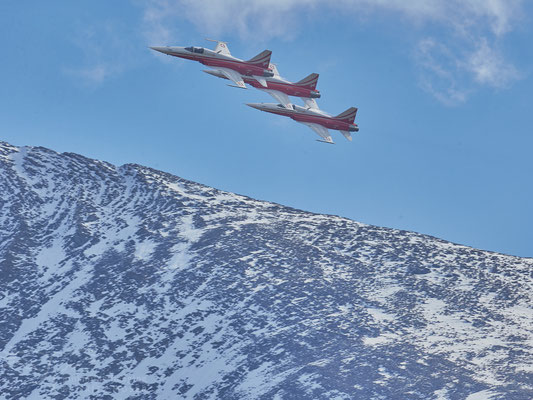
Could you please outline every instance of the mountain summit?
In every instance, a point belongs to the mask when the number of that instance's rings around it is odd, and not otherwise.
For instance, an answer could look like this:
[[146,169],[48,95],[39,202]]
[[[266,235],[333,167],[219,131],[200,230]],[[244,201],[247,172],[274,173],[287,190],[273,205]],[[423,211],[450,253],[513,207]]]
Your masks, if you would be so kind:
[[533,399],[533,260],[477,250],[416,233],[371,226],[335,216],[315,214],[224,192],[139,165],[116,166],[69,153],[60,154],[41,147],[16,147],[0,142],[0,399],[437,399]]

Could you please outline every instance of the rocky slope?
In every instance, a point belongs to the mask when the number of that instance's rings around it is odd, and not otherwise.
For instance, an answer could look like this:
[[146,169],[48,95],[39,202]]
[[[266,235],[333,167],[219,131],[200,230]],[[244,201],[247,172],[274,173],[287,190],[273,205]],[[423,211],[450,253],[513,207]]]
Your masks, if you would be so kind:
[[73,154],[60,154],[44,148],[19,147],[0,142],[0,398],[7,399],[370,399],[533,399],[533,260],[476,250],[420,234],[371,226],[335,216],[314,214],[213,189],[140,165],[115,166]]

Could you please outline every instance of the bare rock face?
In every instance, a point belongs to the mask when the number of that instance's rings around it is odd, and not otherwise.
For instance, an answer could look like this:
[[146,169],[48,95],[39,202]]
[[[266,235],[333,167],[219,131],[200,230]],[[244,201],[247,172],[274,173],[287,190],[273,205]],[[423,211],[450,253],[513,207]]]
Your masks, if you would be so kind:
[[73,154],[60,154],[44,148],[16,147],[0,142],[0,399],[359,399],[533,399],[533,260],[481,251],[420,234],[366,225],[335,216],[314,214],[221,191],[138,165],[115,166]]

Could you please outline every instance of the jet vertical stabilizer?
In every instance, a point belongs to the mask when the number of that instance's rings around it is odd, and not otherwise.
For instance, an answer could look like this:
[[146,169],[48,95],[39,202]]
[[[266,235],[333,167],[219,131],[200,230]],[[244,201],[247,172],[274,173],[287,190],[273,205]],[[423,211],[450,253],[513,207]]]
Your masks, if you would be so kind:
[[248,61],[246,62],[249,64],[260,66],[263,68],[268,69],[270,62],[272,51],[268,50],[265,50],[259,54]]
[[276,78],[280,78],[280,75],[278,70],[276,64],[270,63],[268,68],[274,73],[274,77]]
[[295,83],[295,85],[302,86],[307,88],[311,90],[315,90],[316,89],[317,81],[318,83],[319,74],[313,73],[299,81]]
[[350,107],[350,108],[340,114],[334,118],[342,120],[351,124],[353,123],[357,113],[358,109],[354,107]]

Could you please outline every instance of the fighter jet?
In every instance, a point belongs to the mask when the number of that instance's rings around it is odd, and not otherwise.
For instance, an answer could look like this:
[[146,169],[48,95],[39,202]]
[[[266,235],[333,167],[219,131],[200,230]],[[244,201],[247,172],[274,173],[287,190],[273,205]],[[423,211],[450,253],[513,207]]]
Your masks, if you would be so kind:
[[[314,72],[296,83],[293,83],[281,77],[275,64],[270,64],[268,68],[274,72],[273,76],[257,80],[255,77],[243,77],[243,81],[247,84],[260,90],[265,91],[286,107],[291,107],[291,102],[288,96],[293,96],[300,97],[308,107],[318,107],[313,99],[321,97],[320,93],[316,88],[319,75]],[[222,71],[216,70],[203,70],[209,74],[224,79],[228,79]]]
[[249,103],[248,106],[263,111],[275,114],[286,116],[309,127],[322,138],[321,142],[332,144],[334,143],[329,133],[328,129],[339,130],[345,138],[351,141],[352,139],[350,132],[359,132],[358,125],[354,121],[358,109],[354,107],[348,109],[337,116],[333,116],[319,109],[318,107],[314,108],[309,107],[307,108],[295,105],[288,108],[281,104],[267,103]]
[[228,79],[232,81],[239,87],[246,88],[243,77],[252,77],[257,81],[266,84],[265,77],[272,77],[275,73],[268,69],[272,52],[269,50],[265,50],[248,61],[244,61],[231,55],[226,43],[222,41],[207,39],[218,43],[214,51],[201,47],[150,47],[152,49],[165,54],[186,59],[194,60],[199,62],[214,69]]

